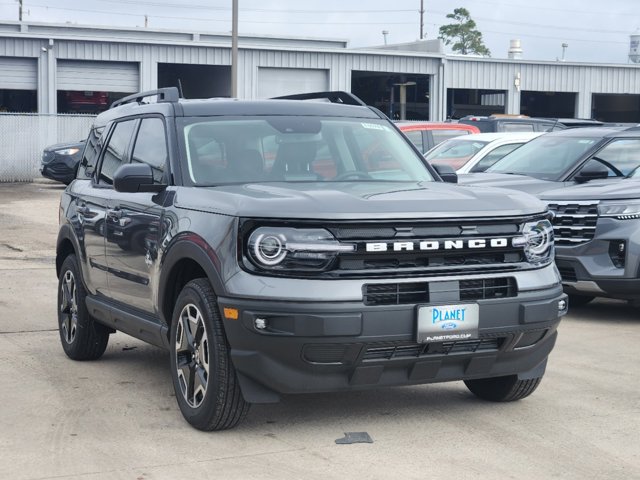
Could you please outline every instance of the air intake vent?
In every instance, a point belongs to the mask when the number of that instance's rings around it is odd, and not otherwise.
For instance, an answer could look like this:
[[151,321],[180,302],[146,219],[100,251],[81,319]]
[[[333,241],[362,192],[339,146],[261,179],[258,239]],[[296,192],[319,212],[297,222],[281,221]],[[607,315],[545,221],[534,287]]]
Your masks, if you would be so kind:
[[417,303],[429,303],[428,283],[424,282],[419,283],[403,283],[381,284],[369,284],[364,286],[364,301],[365,305],[393,305]]
[[494,278],[484,279],[464,280],[460,281],[460,301],[503,298],[516,296],[517,292],[516,282],[514,278],[510,277],[506,278]]
[[380,360],[387,360],[403,358],[414,358],[432,355],[446,355],[456,353],[471,353],[479,351],[495,351],[499,349],[505,339],[503,337],[482,339],[426,344],[399,344],[389,343],[368,345],[364,355],[363,360],[367,361]]

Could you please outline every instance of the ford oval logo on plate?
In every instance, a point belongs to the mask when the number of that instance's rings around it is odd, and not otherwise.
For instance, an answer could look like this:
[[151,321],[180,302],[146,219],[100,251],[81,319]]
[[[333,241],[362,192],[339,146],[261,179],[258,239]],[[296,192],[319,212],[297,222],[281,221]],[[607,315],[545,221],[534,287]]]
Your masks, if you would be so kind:
[[457,324],[453,322],[448,322],[441,325],[441,329],[446,330],[452,330],[457,328]]

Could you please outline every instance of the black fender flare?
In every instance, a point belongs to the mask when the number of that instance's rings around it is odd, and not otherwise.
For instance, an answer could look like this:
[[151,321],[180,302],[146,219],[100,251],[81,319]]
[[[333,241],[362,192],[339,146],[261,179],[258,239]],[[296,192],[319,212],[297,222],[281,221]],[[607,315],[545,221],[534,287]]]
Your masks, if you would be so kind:
[[159,283],[158,284],[158,308],[162,321],[165,325],[169,325],[169,319],[165,318],[164,312],[165,302],[167,297],[169,280],[174,272],[174,267],[181,261],[186,259],[191,260],[198,264],[204,271],[217,297],[225,295],[226,291],[225,287],[219,272],[221,266],[219,258],[215,252],[202,237],[194,233],[187,233],[179,236],[171,243],[163,257],[161,262]]
[[[59,257],[62,249],[62,245],[66,240],[70,241],[80,262],[85,264],[86,258],[86,253],[81,249],[80,244],[71,225],[65,222],[60,228],[56,243],[56,275],[59,276],[62,263],[61,259]],[[80,265],[81,269],[81,275],[82,273],[82,265]]]

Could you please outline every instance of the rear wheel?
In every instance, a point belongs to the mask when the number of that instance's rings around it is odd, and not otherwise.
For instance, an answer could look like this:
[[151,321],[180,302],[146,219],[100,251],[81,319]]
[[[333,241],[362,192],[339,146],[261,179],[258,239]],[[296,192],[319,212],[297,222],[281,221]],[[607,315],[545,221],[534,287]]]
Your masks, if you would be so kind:
[[229,353],[229,346],[225,335],[214,292],[207,280],[197,279],[188,283],[179,294],[173,314],[170,336],[171,371],[176,397],[183,416],[195,428],[206,431],[230,429],[245,417],[250,406],[243,398],[235,371]]
[[69,358],[76,360],[94,360],[100,358],[106,349],[109,338],[109,329],[93,320],[90,316],[85,301],[87,294],[80,276],[78,263],[75,254],[66,257],[62,265],[59,278],[58,295],[58,319],[59,331],[62,347]]
[[475,380],[468,380],[464,382],[467,387],[473,394],[482,399],[497,402],[508,402],[522,399],[533,393],[541,382],[542,377],[524,380],[518,380],[518,375],[510,375],[512,376],[499,377]]
[[569,302],[569,307],[579,307],[585,305],[590,302],[596,297],[592,296],[587,296],[571,294],[569,296],[568,294]]

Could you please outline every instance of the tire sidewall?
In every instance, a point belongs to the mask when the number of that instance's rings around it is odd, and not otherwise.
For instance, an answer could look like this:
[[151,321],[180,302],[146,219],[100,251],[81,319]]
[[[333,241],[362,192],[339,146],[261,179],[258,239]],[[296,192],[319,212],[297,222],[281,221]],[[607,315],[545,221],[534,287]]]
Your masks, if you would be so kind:
[[[84,335],[83,335],[90,321],[88,310],[85,303],[86,293],[82,279],[80,276],[76,255],[68,255],[64,261],[61,268],[58,284],[57,304],[58,328],[60,339],[63,349],[68,356],[74,358],[79,352]],[[63,315],[61,311],[62,295],[62,286],[67,270],[73,274],[76,289],[77,313],[77,321],[76,332],[74,340],[70,343],[65,339],[62,327]]]
[[[220,355],[225,353],[221,352],[218,343],[213,327],[213,313],[207,303],[202,297],[199,290],[188,284],[179,295],[173,313],[170,334],[170,361],[171,375],[177,402],[184,417],[190,424],[195,425],[207,424],[215,414],[219,393]],[[203,321],[209,344],[209,374],[206,392],[202,403],[196,408],[191,407],[185,400],[181,390],[176,369],[176,351],[175,346],[179,316],[186,305],[191,303],[196,305],[203,317]]]

